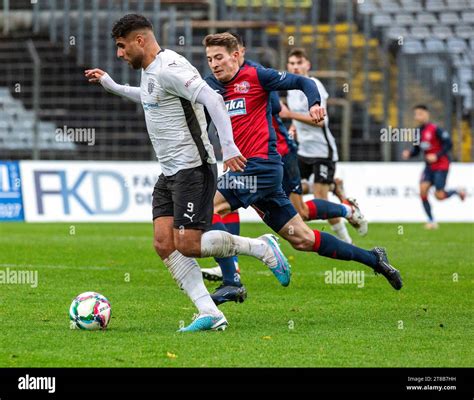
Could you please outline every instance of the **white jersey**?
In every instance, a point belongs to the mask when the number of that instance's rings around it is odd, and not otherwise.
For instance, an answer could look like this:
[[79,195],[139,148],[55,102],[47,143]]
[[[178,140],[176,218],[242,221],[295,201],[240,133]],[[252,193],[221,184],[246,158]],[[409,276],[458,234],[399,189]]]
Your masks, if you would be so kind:
[[144,110],[147,129],[158,160],[165,176],[172,176],[180,170],[201,166],[204,162],[211,164],[216,163],[215,155],[207,134],[207,124],[203,105],[194,102],[203,86],[207,85],[198,72],[186,59],[172,50],[167,49],[159,52],[155,59],[146,69],[142,70],[140,90],[141,102]]
[[[316,158],[329,159],[333,161],[338,161],[338,154],[335,140],[329,129],[329,119],[326,115],[323,128],[313,126],[293,119],[293,123],[296,127],[297,131],[297,138],[299,143],[298,150],[298,155],[310,158]],[[299,90],[290,90],[287,99],[289,109],[293,112],[308,114],[308,103],[307,98],[303,92]],[[318,79],[310,78],[315,82],[319,91],[321,98],[321,106],[327,109],[327,100],[329,95],[322,83]]]

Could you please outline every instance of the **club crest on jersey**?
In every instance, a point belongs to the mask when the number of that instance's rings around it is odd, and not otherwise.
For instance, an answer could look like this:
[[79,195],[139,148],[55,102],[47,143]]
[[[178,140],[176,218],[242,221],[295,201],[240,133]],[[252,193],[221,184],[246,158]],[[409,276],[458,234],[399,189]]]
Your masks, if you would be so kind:
[[250,84],[246,81],[242,81],[244,82],[234,84],[234,92],[243,94],[248,93],[248,92],[250,88]]
[[150,79],[148,81],[148,93],[151,94],[153,92],[155,84],[154,80]]
[[229,114],[229,116],[243,115],[247,114],[246,109],[246,103],[244,98],[237,98],[239,99],[235,99],[229,100],[225,102],[227,110]]

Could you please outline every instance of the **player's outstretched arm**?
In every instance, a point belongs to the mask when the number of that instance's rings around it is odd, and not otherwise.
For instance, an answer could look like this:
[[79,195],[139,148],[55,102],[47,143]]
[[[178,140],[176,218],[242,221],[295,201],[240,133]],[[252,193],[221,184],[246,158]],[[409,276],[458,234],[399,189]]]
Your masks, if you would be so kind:
[[85,75],[90,83],[99,83],[103,86],[105,90],[109,92],[127,99],[137,103],[141,103],[140,92],[140,87],[133,87],[126,85],[121,85],[116,83],[105,71],[96,68],[94,69],[86,70]]
[[224,102],[222,96],[213,91],[208,85],[204,85],[200,90],[196,98],[196,102],[204,105],[206,108],[217,130],[219,139],[221,146],[223,155],[224,167],[225,172],[228,168],[232,171],[243,171],[246,164],[246,159],[242,156],[240,151],[234,141],[231,121]]
[[292,74],[285,72],[280,72],[273,69],[258,68],[257,72],[259,80],[263,88],[268,91],[287,90],[300,90],[304,92],[308,100],[310,118],[316,123],[323,121],[326,115],[325,109],[321,105],[321,97],[318,89],[315,83],[311,79],[298,75]]

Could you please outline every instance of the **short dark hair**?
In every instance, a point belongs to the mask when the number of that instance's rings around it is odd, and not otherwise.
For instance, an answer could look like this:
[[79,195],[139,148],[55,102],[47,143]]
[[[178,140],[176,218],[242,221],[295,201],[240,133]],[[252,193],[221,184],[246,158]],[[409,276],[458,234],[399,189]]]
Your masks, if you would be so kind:
[[413,110],[419,109],[429,112],[429,108],[424,104],[419,104],[415,106],[414,105]]
[[112,29],[112,38],[116,39],[121,37],[125,37],[131,32],[140,29],[148,29],[153,30],[153,27],[151,23],[147,18],[142,15],[136,14],[127,14],[115,23]]
[[212,34],[206,36],[203,41],[203,45],[206,47],[216,46],[220,46],[225,47],[228,52],[231,53],[238,50],[238,42],[236,38],[231,34],[227,32],[222,33]]
[[288,59],[294,56],[298,58],[304,58],[309,61],[309,58],[307,53],[305,49],[301,48],[293,48],[288,54]]
[[242,47],[246,47],[245,40],[240,34],[234,31],[230,31],[227,33],[229,33],[237,39],[238,44]]

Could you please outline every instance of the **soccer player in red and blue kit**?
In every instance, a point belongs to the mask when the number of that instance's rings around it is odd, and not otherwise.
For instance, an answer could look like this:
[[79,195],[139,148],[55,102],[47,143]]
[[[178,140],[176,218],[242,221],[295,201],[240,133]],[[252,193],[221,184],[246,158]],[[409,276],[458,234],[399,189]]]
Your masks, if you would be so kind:
[[439,200],[445,200],[456,194],[464,201],[466,194],[464,190],[447,190],[445,189],[450,163],[449,151],[452,149],[452,143],[449,133],[438,126],[430,122],[430,114],[427,106],[422,104],[414,107],[414,119],[419,124],[420,140],[419,144],[414,146],[411,151],[407,149],[403,151],[402,158],[406,160],[416,156],[423,151],[426,165],[421,178],[420,185],[420,195],[424,209],[428,218],[428,223],[424,226],[428,229],[436,229],[438,226],[433,217],[430,204],[428,200],[429,189],[435,185],[435,197]]
[[[282,186],[284,191],[304,221],[327,219],[338,217],[346,218],[352,226],[358,228],[363,218],[357,205],[348,203],[338,204],[317,198],[304,202],[302,194],[302,187],[297,155],[297,144],[289,135],[288,131],[279,116],[281,109],[280,99],[276,91],[272,91],[269,95],[272,117],[272,125],[276,133],[277,141],[277,151],[282,158],[283,168],[283,177]],[[224,281],[212,296],[218,304],[222,299],[221,292],[225,293],[227,297],[232,297],[236,294],[236,290],[229,292],[226,286],[240,284],[240,271],[237,255],[232,259],[219,259],[216,267],[202,269],[203,278],[212,281]],[[240,221],[238,209],[225,215],[216,225],[222,228],[221,222],[225,225],[225,229],[230,233],[236,235],[240,235]],[[238,34],[234,32],[229,32],[236,38],[240,54],[238,62],[241,68],[245,63],[253,67],[264,68],[261,64],[245,59],[246,49],[244,39]],[[242,301],[246,295],[246,289],[242,286],[234,298],[238,301]],[[234,267],[230,266],[234,262]]]
[[[296,249],[302,251],[313,251],[326,257],[344,260],[353,260],[367,265],[377,273],[384,275],[393,287],[398,290],[403,286],[399,271],[389,264],[385,250],[377,247],[372,250],[365,250],[341,241],[329,234],[310,229],[298,214],[282,188],[283,171],[281,158],[276,149],[276,135],[272,123],[269,93],[273,91],[298,89],[304,92],[308,99],[310,116],[317,122],[322,121],[326,113],[320,106],[320,97],[316,85],[305,77],[248,65],[238,66],[239,53],[237,40],[229,33],[207,35],[203,42],[206,49],[207,59],[213,75],[205,78],[209,85],[224,98],[231,119],[235,143],[247,161],[243,172],[228,172],[218,179],[218,189],[214,201],[214,212],[220,215],[224,215],[241,207],[246,208],[250,205],[259,213],[266,224],[289,242]],[[256,189],[245,183],[254,181],[257,185]],[[229,186],[229,182],[243,183]],[[285,287],[289,282],[281,282]]]

